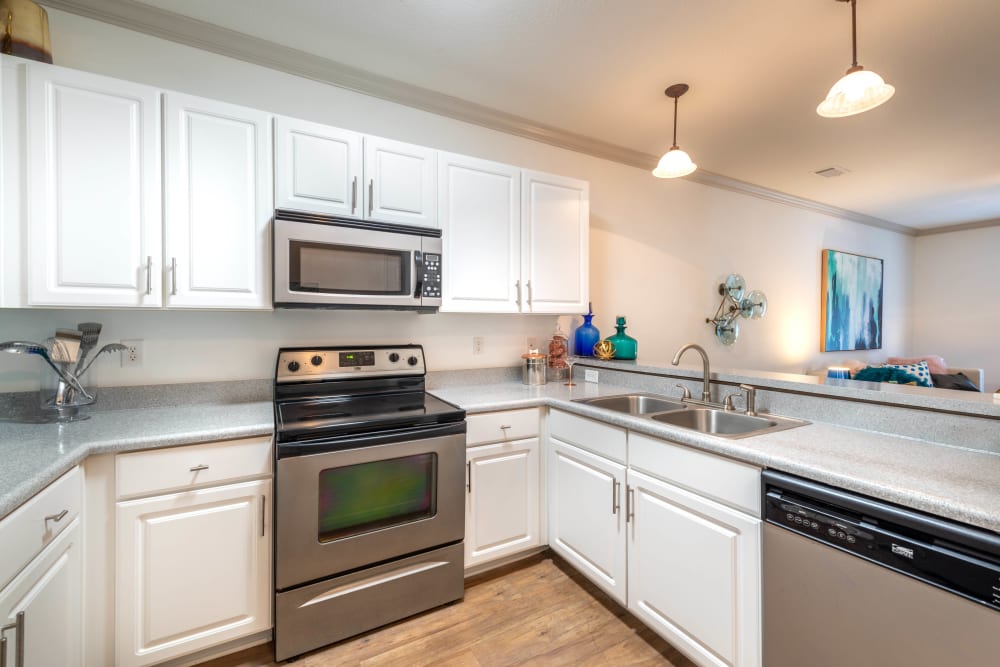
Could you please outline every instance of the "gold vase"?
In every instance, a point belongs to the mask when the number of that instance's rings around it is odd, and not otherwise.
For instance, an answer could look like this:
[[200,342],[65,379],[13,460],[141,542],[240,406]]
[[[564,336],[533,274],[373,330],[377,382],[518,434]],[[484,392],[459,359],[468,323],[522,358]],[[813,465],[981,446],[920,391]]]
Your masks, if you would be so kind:
[[0,0],[0,53],[6,54],[48,63],[53,63],[47,13],[43,8],[30,0]]

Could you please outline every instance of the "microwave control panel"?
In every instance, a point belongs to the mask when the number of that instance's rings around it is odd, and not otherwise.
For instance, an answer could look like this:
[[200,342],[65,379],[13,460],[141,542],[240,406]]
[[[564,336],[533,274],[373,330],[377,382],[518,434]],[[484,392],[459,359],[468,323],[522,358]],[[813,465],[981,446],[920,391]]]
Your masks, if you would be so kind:
[[423,285],[422,296],[432,298],[441,298],[442,279],[441,266],[441,254],[435,253],[426,253],[422,256],[424,260],[423,265],[424,269],[422,277]]

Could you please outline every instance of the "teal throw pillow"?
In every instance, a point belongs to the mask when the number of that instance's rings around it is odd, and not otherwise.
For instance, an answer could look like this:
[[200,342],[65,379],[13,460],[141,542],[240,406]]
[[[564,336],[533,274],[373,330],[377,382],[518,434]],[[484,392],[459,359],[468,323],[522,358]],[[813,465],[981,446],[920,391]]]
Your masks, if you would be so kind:
[[852,378],[854,380],[874,382],[885,382],[899,384],[918,384],[918,378],[899,368],[893,367],[873,367],[869,366],[857,372]]
[[900,364],[896,365],[888,364],[883,365],[883,368],[896,368],[916,377],[918,386],[930,387],[934,386],[928,365],[925,360],[912,364]]

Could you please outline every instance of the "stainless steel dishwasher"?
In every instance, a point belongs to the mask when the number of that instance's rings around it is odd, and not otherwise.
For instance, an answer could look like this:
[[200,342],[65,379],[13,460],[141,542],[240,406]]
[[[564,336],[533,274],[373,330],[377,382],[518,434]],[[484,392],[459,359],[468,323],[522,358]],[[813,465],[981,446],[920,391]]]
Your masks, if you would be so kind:
[[763,472],[764,561],[764,666],[769,667],[893,667],[1000,666],[1000,535],[942,519],[785,474],[767,471]]

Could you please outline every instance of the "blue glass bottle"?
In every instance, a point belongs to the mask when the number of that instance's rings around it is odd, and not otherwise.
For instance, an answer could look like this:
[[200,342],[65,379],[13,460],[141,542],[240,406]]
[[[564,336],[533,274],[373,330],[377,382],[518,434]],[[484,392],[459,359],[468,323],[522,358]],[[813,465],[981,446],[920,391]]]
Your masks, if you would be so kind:
[[633,338],[625,333],[626,326],[626,318],[623,316],[618,316],[616,320],[616,327],[617,333],[608,338],[614,346],[615,350],[614,359],[635,360],[637,356],[637,341]]
[[600,341],[600,331],[591,323],[594,316],[592,309],[592,304],[588,303],[589,312],[583,315],[585,323],[576,329],[574,337],[574,347],[576,356],[594,356],[593,348],[596,343]]

